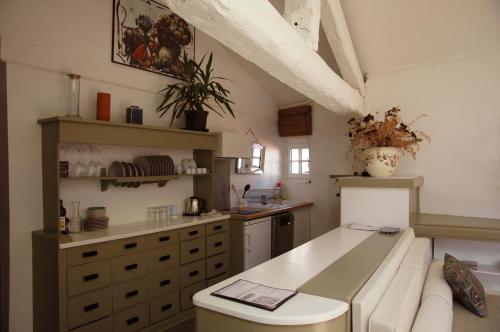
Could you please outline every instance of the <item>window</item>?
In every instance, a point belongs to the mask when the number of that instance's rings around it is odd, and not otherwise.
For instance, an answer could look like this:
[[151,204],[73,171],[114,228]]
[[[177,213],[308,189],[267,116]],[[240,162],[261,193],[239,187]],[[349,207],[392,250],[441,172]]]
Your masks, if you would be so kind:
[[289,151],[289,173],[288,171],[290,177],[309,177],[310,171],[310,150],[308,146],[301,145],[293,145],[295,146],[290,146]]

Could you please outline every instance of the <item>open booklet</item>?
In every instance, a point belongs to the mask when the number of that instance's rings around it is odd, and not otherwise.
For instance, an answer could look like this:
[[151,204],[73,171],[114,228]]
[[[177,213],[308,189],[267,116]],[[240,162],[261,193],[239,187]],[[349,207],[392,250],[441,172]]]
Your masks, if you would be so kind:
[[223,288],[211,293],[211,295],[234,301],[267,310],[271,311],[275,310],[289,299],[294,296],[297,292],[289,290],[281,289],[270,287],[240,279],[237,281]]

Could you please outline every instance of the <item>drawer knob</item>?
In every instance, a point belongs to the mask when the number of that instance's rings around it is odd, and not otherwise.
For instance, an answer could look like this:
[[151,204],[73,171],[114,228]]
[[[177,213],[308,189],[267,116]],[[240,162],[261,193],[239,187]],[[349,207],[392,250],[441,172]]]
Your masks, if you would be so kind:
[[190,231],[188,234],[191,236],[197,235],[199,233],[198,230],[193,230],[195,231]]
[[163,287],[169,285],[171,282],[171,280],[169,279],[161,281],[160,282],[160,286]]
[[134,290],[126,293],[126,298],[128,298],[136,296],[140,293],[139,292],[138,290]]
[[87,312],[92,311],[98,308],[99,308],[99,303],[94,303],[89,305],[88,305],[83,308],[85,312]]
[[82,253],[82,257],[85,258],[87,258],[97,256],[98,252],[95,250],[91,251],[87,251]]
[[161,311],[166,311],[172,308],[172,304],[165,304],[167,305],[163,305],[161,308]]
[[223,243],[222,241],[221,241],[214,243],[214,247],[219,247],[224,244]]
[[199,274],[199,271],[197,270],[195,271],[193,271],[188,274],[190,275],[188,276],[193,277]]
[[135,242],[131,243],[128,243],[124,245],[124,248],[127,249],[132,249],[137,247],[137,243]]
[[125,270],[128,271],[132,270],[137,269],[138,265],[139,264],[134,263],[134,264],[127,265],[125,266]]
[[163,236],[159,238],[159,242],[163,242],[168,241],[170,240],[170,236]]
[[94,273],[94,274],[87,275],[83,277],[84,282],[92,281],[93,280],[98,279],[99,275],[98,273]]
[[200,249],[198,248],[193,248],[195,249],[191,249],[189,252],[192,254],[196,254],[195,253],[199,252]]
[[158,259],[162,262],[170,259],[172,257],[169,255],[165,255],[163,256],[162,256]]
[[133,317],[127,320],[126,323],[127,325],[131,325],[137,323],[139,321],[139,317],[138,316],[134,316],[136,317]]
[[218,263],[213,266],[217,269],[218,269],[224,266],[225,265],[221,262],[222,263]]
[[223,226],[221,225],[216,225],[218,226],[214,226],[213,229],[215,231],[221,230]]

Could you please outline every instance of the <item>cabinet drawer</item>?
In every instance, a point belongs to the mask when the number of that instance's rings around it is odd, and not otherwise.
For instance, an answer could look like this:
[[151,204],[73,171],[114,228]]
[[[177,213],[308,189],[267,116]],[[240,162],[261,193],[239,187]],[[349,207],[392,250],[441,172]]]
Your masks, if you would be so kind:
[[207,252],[207,256],[213,256],[227,251],[229,247],[228,245],[229,233],[225,232],[226,233],[222,233],[209,236],[206,238]]
[[101,288],[111,286],[111,271],[110,260],[105,261],[102,261],[90,263],[69,268],[67,273],[68,279],[68,296],[71,297]]
[[110,246],[107,242],[104,244],[100,244],[78,247],[67,249],[66,254],[66,260],[68,266],[78,265],[101,260],[106,259],[111,257]]
[[144,303],[144,304],[125,310],[119,313],[113,315],[114,325],[114,332],[131,332],[138,331],[143,329],[149,325],[149,307],[148,303]]
[[153,235],[148,236],[148,240],[150,247],[151,248],[155,248],[168,245],[177,244],[179,241],[179,232],[176,230],[172,230],[174,231],[169,231],[152,234]]
[[152,325],[162,320],[170,317],[180,312],[180,296],[179,291],[174,291],[174,292],[161,296],[152,300],[150,304],[150,319]]
[[72,332],[108,332],[113,331],[113,321],[111,317],[107,317],[105,318],[100,320],[89,324],[87,324],[81,327],[71,331]]
[[228,266],[229,262],[228,255],[227,253],[223,253],[225,254],[218,255],[207,259],[206,264],[207,278],[210,278],[228,271]]
[[191,227],[183,229],[182,228],[179,232],[180,236],[180,241],[187,241],[204,237],[205,233],[205,225],[199,225]]
[[199,282],[205,279],[206,271],[205,260],[201,260],[196,262],[185,265],[180,268],[180,281],[181,287],[185,287],[192,284]]
[[161,247],[148,252],[148,272],[156,272],[164,270],[170,268],[175,267],[179,265],[179,246],[177,244]]
[[176,290],[180,288],[179,272],[179,268],[175,268],[163,272],[152,274],[148,277],[149,281],[149,288],[151,296],[152,297],[165,294],[172,291]]
[[113,256],[119,256],[128,254],[135,253],[148,249],[148,237],[134,237],[132,238],[128,238],[111,242],[111,252]]
[[205,237],[200,239],[194,240],[181,243],[180,248],[180,254],[181,264],[185,264],[201,259],[205,257]]
[[216,234],[218,233],[227,232],[228,230],[228,222],[225,220],[221,221],[219,221],[207,224],[206,225],[206,235]]
[[203,281],[188,287],[181,290],[181,310],[184,311],[193,307],[192,298],[196,293],[204,289],[205,287],[205,281]]
[[214,285],[228,278],[229,278],[229,273],[227,272],[224,273],[218,276],[208,279],[207,278],[206,284],[207,282],[207,287],[213,286]]
[[135,254],[112,258],[112,267],[113,283],[115,284],[125,282],[131,280],[136,279],[143,276],[147,274],[147,258],[144,253]]
[[113,311],[116,312],[128,308],[146,301],[149,299],[149,295],[148,282],[147,278],[137,280],[116,286],[113,287]]
[[97,320],[111,314],[112,308],[112,293],[110,288],[106,289],[83,295],[69,300],[68,303],[68,322],[69,328],[77,327],[89,322]]

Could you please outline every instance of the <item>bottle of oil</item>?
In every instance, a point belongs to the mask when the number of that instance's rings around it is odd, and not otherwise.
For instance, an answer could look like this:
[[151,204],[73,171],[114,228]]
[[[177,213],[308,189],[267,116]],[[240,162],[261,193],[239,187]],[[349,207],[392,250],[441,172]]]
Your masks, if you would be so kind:
[[63,205],[63,200],[60,200],[60,205],[59,224],[59,229],[61,234],[68,234],[69,232],[68,226],[69,220],[66,216],[67,212]]

